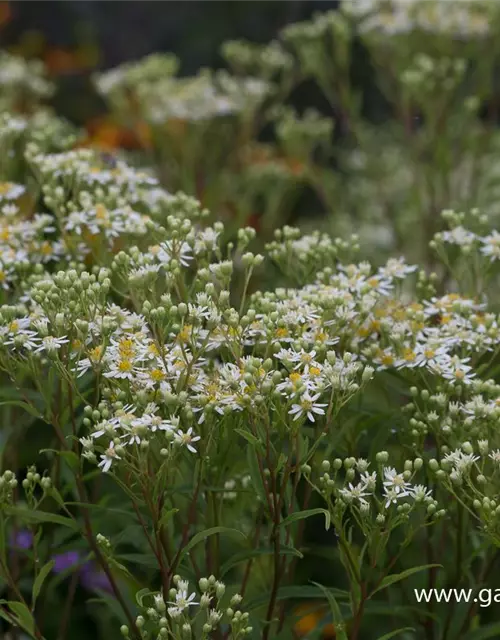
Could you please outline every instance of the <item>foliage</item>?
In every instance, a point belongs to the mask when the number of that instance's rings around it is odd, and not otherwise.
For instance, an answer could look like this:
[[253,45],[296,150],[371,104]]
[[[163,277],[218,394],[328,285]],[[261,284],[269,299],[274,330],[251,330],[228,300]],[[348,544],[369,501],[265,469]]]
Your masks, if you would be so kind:
[[[495,230],[494,181],[487,165],[494,153],[494,123],[478,118],[480,105],[490,99],[495,11],[482,3],[426,13],[420,3],[390,4],[369,1],[286,28],[279,41],[263,47],[234,41],[223,48],[233,73],[204,71],[195,78],[177,78],[177,60],[160,54],[105,74],[95,81],[130,127],[147,120],[147,155],[104,154],[42,104],[46,91],[42,70],[6,58],[5,69],[22,69],[17,82],[2,84],[0,212],[0,411],[0,615],[10,636],[43,640],[88,637],[239,639],[319,638],[325,629],[342,639],[425,638],[436,639],[496,637],[499,622],[483,599],[421,602],[415,594],[422,588],[491,589],[500,538],[500,409],[498,301],[500,234]],[[287,196],[307,186],[318,193],[340,230],[369,222],[390,229],[398,255],[407,250],[422,266],[394,256],[368,260],[378,249],[353,235],[338,239],[318,229],[308,233],[287,224],[292,210]],[[349,77],[351,44],[359,36],[379,62],[380,84],[398,113],[395,121],[379,130],[365,122]],[[335,148],[333,120],[308,110],[300,118],[284,101],[298,80],[311,75],[330,101],[343,137]],[[310,599],[316,623],[304,629],[304,611],[294,607]],[[267,122],[275,123],[275,141],[264,144],[257,133]],[[466,11],[468,21],[460,33],[468,48],[457,54],[454,37]],[[257,208],[262,213],[258,230],[244,223]],[[95,626],[80,630],[83,615]],[[407,172],[401,182],[392,170]]]

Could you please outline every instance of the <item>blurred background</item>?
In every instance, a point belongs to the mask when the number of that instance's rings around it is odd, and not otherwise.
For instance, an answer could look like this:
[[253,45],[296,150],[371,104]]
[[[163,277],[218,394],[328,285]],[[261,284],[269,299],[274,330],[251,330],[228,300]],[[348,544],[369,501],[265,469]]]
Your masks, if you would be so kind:
[[[255,227],[262,243],[269,240],[276,228],[287,222],[311,231],[325,230],[346,239],[352,231],[359,235],[364,256],[381,263],[387,255],[401,255],[435,269],[435,255],[429,251],[429,241],[444,228],[439,213],[450,206],[463,211],[477,205],[500,220],[500,139],[498,127],[499,104],[500,18],[479,20],[477,30],[470,19],[443,28],[448,10],[463,4],[457,0],[442,0],[447,10],[418,24],[410,18],[396,26],[389,2],[383,2],[381,22],[373,31],[344,30],[345,25],[328,18],[320,28],[314,18],[310,41],[298,32],[286,44],[295,54],[302,74],[282,102],[295,107],[300,117],[287,113],[276,123],[274,140],[269,124],[261,127],[238,147],[232,133],[239,130],[238,114],[224,141],[215,116],[213,128],[199,134],[196,117],[173,117],[166,108],[164,121],[149,119],[141,142],[139,125],[144,125],[143,112],[125,128],[118,109],[113,114],[96,91],[93,75],[157,52],[171,52],[180,60],[180,76],[195,76],[200,69],[227,67],[220,54],[223,42],[241,39],[264,45],[277,38],[285,26],[309,20],[316,14],[338,9],[338,0],[232,1],[121,1],[62,0],[38,2],[0,2],[0,48],[27,59],[42,59],[57,90],[49,100],[56,113],[88,131],[91,143],[106,149],[144,150],[144,158],[126,154],[129,161],[153,166],[156,161],[165,187],[176,192],[175,173],[162,172],[164,159],[157,151],[180,151],[178,165],[184,170],[186,141],[195,141],[191,169],[191,193],[225,221],[230,233],[247,223]],[[313,525],[305,530],[308,547],[323,547],[323,555],[309,556],[297,581],[339,585],[335,551],[318,526]],[[302,54],[301,44],[316,42],[319,62]],[[299,632],[306,633],[318,622],[316,616],[303,615]],[[220,146],[219,165],[206,159],[206,150]],[[78,606],[78,627],[93,624]],[[301,117],[312,106],[320,112],[309,119]],[[45,446],[30,440],[33,450]],[[323,634],[332,638],[331,626]],[[149,107],[149,98],[140,106]]]
[[[50,1],[0,1],[0,35],[2,48],[23,56],[41,58],[57,81],[58,90],[52,101],[59,114],[68,118],[77,124],[96,128],[107,110],[90,83],[91,72],[108,69],[125,62],[135,60],[154,52],[173,52],[181,62],[180,75],[193,75],[202,67],[216,68],[224,65],[219,52],[221,44],[228,39],[245,39],[264,44],[276,37],[281,29],[288,24],[307,19],[317,12],[337,8],[339,0],[300,0],[235,2],[231,0],[155,1],[148,0],[121,2],[92,0]],[[319,91],[317,102],[322,103]]]

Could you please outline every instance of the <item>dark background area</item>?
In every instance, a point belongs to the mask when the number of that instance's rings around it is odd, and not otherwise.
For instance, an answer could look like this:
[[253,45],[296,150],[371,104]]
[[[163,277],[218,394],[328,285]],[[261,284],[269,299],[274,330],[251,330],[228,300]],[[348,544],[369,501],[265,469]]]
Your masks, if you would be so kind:
[[202,1],[174,0],[170,1],[130,0],[105,1],[93,0],[50,1],[11,1],[12,18],[5,32],[6,42],[16,42],[26,31],[39,30],[53,47],[73,47],[81,37],[92,37],[97,41],[101,53],[100,68],[106,68],[144,56],[153,51],[172,51],[182,59],[182,72],[191,74],[201,65],[213,66],[220,62],[217,50],[223,41],[230,38],[245,38],[259,42],[268,42],[286,24],[306,19],[314,12],[337,8],[337,0],[249,0],[245,1],[225,0]]
[[87,0],[31,1],[1,2],[3,21],[0,16],[0,35],[2,47],[29,57],[40,57],[45,61],[52,75],[57,76],[58,92],[55,98],[55,106],[60,113],[81,124],[102,111],[103,107],[90,86],[89,77],[93,71],[106,69],[159,51],[175,53],[181,59],[180,75],[192,75],[202,67],[218,68],[224,64],[220,56],[220,45],[228,39],[247,39],[255,42],[266,43],[273,39],[285,25],[310,18],[315,13],[337,8],[339,0],[192,0],[137,0],[95,1]]

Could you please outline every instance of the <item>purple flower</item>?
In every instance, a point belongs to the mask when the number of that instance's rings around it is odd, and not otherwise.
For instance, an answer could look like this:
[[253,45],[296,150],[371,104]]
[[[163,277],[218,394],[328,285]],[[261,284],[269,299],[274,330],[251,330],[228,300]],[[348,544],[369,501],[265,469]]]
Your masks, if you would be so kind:
[[11,533],[11,546],[15,548],[20,549],[26,550],[30,549],[33,543],[33,536],[32,532],[26,529],[22,529]]
[[109,580],[104,571],[99,569],[91,562],[87,562],[82,567],[80,571],[80,579],[82,586],[86,589],[91,591],[100,590],[112,593],[112,588]]
[[[79,567],[78,572],[81,585],[86,589],[90,591],[94,591],[99,590],[112,593],[111,583],[105,573],[92,561],[88,561]],[[52,558],[54,565],[52,570],[54,574],[59,574],[71,569],[76,569],[82,561],[82,554],[78,551],[74,550],[70,550],[62,553],[53,555]],[[31,548],[33,544],[34,537],[31,531],[27,529],[22,529],[18,531],[11,532],[10,541],[12,548],[27,550]]]
[[54,561],[53,572],[57,574],[61,573],[71,568],[75,567],[80,561],[81,557],[79,552],[71,550],[66,552],[52,556],[52,560]]

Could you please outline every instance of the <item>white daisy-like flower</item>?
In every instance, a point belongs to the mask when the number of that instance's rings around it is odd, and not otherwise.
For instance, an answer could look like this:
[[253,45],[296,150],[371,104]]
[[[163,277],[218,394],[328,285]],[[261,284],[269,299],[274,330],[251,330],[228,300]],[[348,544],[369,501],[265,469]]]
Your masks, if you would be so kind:
[[180,615],[191,606],[197,605],[200,603],[195,602],[196,594],[193,592],[188,596],[187,590],[183,589],[179,589],[176,594],[174,602],[169,601],[169,605],[170,604],[174,606],[168,608],[168,612],[171,617],[177,617]]
[[409,482],[405,481],[402,473],[397,473],[397,471],[393,468],[384,467],[383,471],[384,475],[384,479],[383,484],[386,489],[394,490],[396,494],[400,492],[406,492],[406,494],[411,486]]
[[182,446],[186,446],[189,451],[196,454],[196,450],[192,443],[201,440],[200,436],[193,436],[193,428],[190,426],[186,433],[179,429],[176,433],[174,439],[176,443]]
[[414,272],[418,269],[417,265],[407,265],[403,257],[398,258],[390,258],[384,267],[380,267],[378,273],[382,278],[389,279],[387,278],[403,279],[410,274]]
[[288,415],[294,415],[294,420],[298,420],[301,416],[305,414],[311,422],[315,421],[314,415],[325,415],[324,407],[328,405],[324,403],[318,403],[317,401],[321,394],[319,393],[313,396],[312,396],[307,392],[300,397],[300,403],[293,403]]
[[160,262],[167,264],[173,259],[178,260],[181,265],[187,267],[193,259],[191,246],[187,242],[183,242],[180,246],[172,241],[166,241],[161,244],[157,253],[157,257]]
[[114,443],[115,442],[111,441],[109,446],[105,453],[100,456],[101,460],[98,465],[104,473],[107,473],[110,469],[112,465],[115,460],[121,460],[120,456],[116,452]]
[[494,463],[500,466],[500,449],[496,449],[496,450],[490,452],[488,456]]
[[474,463],[478,461],[480,457],[471,453],[469,454],[464,453],[462,450],[458,449],[447,454],[443,459],[443,463],[451,463],[453,466],[455,471],[458,475],[462,475],[470,470]]
[[416,502],[422,502],[427,499],[432,497],[432,490],[427,488],[423,485],[414,485],[409,491],[410,495],[413,497]]
[[450,230],[442,232],[441,235],[442,240],[446,243],[453,244],[460,246],[469,246],[476,240],[477,236],[472,232],[468,230],[461,226],[458,226]]
[[372,495],[367,490],[367,485],[361,482],[354,486],[352,483],[349,483],[348,487],[340,490],[340,494],[346,502],[351,502],[357,500],[363,504],[368,504],[364,497]]
[[397,491],[396,488],[392,488],[384,487],[384,492],[385,506],[386,510],[392,504],[396,504],[398,500],[408,496],[409,492],[405,490],[401,490]]
[[43,337],[40,345],[36,348],[34,352],[37,353],[44,351],[49,354],[53,354],[54,353],[61,348],[62,345],[67,343],[70,341],[65,337],[60,337],[58,338],[50,335]]
[[146,414],[132,421],[132,427],[144,427],[149,429],[153,433],[158,430],[163,431],[171,431],[173,428],[172,422],[157,415],[153,414]]
[[493,261],[500,259],[500,234],[494,229],[491,234],[480,239],[483,245],[481,248],[481,253],[489,258]]

